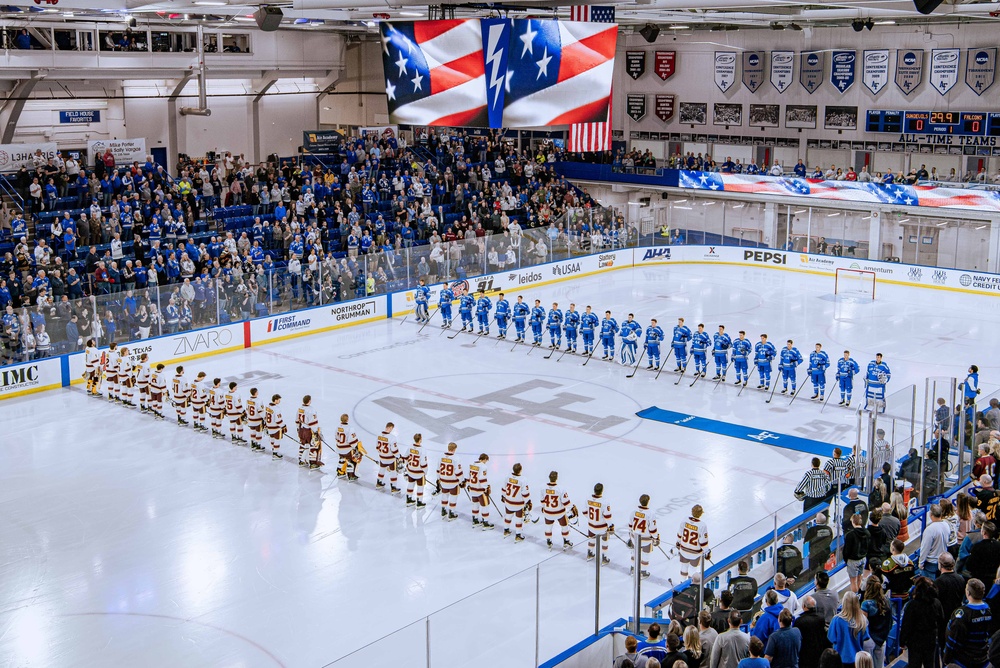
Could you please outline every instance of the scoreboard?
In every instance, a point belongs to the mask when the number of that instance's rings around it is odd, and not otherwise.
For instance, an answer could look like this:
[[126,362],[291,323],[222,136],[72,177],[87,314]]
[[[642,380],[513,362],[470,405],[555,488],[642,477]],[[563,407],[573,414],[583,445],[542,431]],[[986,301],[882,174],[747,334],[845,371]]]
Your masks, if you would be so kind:
[[866,124],[866,132],[879,133],[995,137],[1000,137],[1000,112],[917,111],[885,110],[868,110]]

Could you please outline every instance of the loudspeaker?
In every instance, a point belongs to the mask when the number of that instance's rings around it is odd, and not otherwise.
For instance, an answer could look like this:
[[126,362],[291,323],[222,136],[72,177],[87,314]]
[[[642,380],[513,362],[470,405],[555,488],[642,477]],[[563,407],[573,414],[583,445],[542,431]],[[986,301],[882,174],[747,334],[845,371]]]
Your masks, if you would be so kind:
[[914,0],[915,7],[918,12],[926,15],[931,13],[941,4],[942,0]]
[[670,197],[669,196],[668,192],[661,192],[661,198],[662,200],[666,200]]
[[267,32],[274,31],[278,29],[283,16],[281,9],[277,7],[265,6],[261,6],[254,14],[254,18],[260,30]]
[[639,32],[642,37],[649,43],[655,42],[660,31],[656,25],[650,24],[646,24]]

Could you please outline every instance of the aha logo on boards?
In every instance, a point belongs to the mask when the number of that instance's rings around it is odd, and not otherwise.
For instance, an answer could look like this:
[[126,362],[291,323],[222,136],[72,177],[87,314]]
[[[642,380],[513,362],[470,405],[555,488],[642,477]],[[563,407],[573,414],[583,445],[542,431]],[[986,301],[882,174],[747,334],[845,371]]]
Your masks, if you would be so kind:
[[671,260],[671,248],[661,248],[657,249],[653,249],[647,249],[644,254],[642,261],[655,260],[659,259],[662,260]]
[[760,251],[746,250],[744,253],[744,261],[749,261],[761,263],[770,263],[783,265],[787,264],[786,259],[786,255],[782,253],[767,251]]

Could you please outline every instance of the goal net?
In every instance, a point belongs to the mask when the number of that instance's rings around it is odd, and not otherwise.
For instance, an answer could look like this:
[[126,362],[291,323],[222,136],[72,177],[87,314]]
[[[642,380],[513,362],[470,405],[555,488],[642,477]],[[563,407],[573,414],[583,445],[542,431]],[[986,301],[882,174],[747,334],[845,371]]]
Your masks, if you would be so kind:
[[835,294],[839,296],[854,297],[868,299],[875,299],[876,276],[874,272],[852,269],[841,268],[836,270]]

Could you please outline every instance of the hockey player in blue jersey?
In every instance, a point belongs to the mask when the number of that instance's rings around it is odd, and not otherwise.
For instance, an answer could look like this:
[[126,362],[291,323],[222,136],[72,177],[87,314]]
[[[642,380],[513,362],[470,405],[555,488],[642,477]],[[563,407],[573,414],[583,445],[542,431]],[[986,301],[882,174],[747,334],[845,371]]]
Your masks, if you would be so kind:
[[450,328],[453,319],[452,314],[452,303],[455,298],[453,291],[446,282],[443,286],[439,295],[439,309],[442,315],[443,324],[441,328]]
[[505,339],[511,314],[509,302],[505,298],[504,293],[498,294],[498,300],[495,311],[495,320],[499,330],[498,339]]
[[822,350],[822,344],[816,343],[814,352],[810,354],[809,361],[809,372],[814,390],[814,395],[810,399],[823,401],[825,394],[826,371],[830,364],[829,357],[826,352]]
[[629,313],[627,319],[620,327],[620,334],[622,339],[621,356],[621,364],[628,366],[636,363],[637,342],[642,333],[642,328],[634,319],[634,315]]
[[649,361],[647,369],[659,370],[660,360],[660,347],[665,335],[663,329],[658,326],[656,319],[651,319],[650,325],[645,332],[645,339],[646,351]]
[[516,302],[513,307],[513,317],[516,333],[516,341],[523,342],[525,338],[526,323],[528,315],[530,314],[530,309],[528,305],[524,303],[522,296],[518,296]]
[[475,305],[475,298],[470,294],[463,294],[459,301],[459,312],[462,323],[462,332],[467,330],[472,333],[473,327],[472,312]]
[[492,309],[492,302],[486,294],[484,290],[480,290],[478,299],[476,301],[476,313],[479,330],[478,333],[488,335],[489,333],[490,312]]
[[533,346],[539,346],[542,344],[543,334],[543,326],[546,314],[545,309],[540,304],[540,300],[536,299],[534,307],[531,312],[531,317],[530,322],[533,335]]
[[558,307],[558,303],[553,303],[551,308],[548,313],[547,318],[547,325],[550,337],[550,348],[558,349],[561,345],[562,333],[562,326],[563,316],[562,312]]
[[864,410],[868,410],[869,401],[875,401],[875,407],[878,408],[878,402],[882,402],[881,412],[885,412],[886,383],[891,379],[891,372],[888,366],[883,360],[882,353],[877,353],[875,359],[868,363],[865,380],[866,386]]
[[754,348],[755,360],[759,376],[759,383],[756,389],[762,389],[766,390],[770,389],[771,376],[772,368],[771,364],[777,353],[774,345],[767,341],[767,334],[762,334],[760,342],[756,344]]
[[713,337],[713,355],[716,368],[716,373],[712,380],[725,380],[724,376],[728,365],[728,351],[732,345],[731,337],[725,333],[725,326],[719,325],[718,332]]
[[416,306],[415,310],[417,322],[422,323],[429,321],[428,303],[430,296],[430,290],[425,284],[425,280],[420,278],[418,287],[415,290],[414,298]]
[[606,311],[605,317],[601,322],[600,336],[603,347],[604,355],[602,359],[606,360],[609,359],[613,360],[615,355],[615,336],[618,331],[618,325],[615,319],[611,317],[611,311]]
[[745,332],[741,330],[738,334],[738,338],[732,343],[733,357],[733,365],[735,369],[736,377],[735,385],[746,385],[749,379],[748,362],[752,349],[752,345],[746,337]]
[[689,328],[684,325],[684,318],[678,318],[678,325],[674,327],[673,331],[672,346],[674,352],[675,360],[677,365],[675,371],[682,372],[686,369],[687,359],[687,343],[691,338],[691,332]]
[[839,405],[850,406],[853,387],[853,377],[860,372],[860,368],[857,362],[850,357],[850,350],[845,350],[843,356],[837,363],[837,372],[836,376],[839,384],[840,394],[841,399]]
[[585,355],[592,355],[594,351],[594,342],[595,332],[600,322],[598,316],[592,312],[591,306],[587,305],[585,312],[581,318],[581,332],[583,340],[584,352]]
[[793,344],[793,342],[790,338],[786,343],[786,347],[782,349],[780,353],[779,366],[783,387],[781,394],[787,393],[789,381],[791,382],[791,390],[794,395],[797,386],[796,371],[796,367],[803,362],[803,358],[801,354]]
[[581,317],[579,312],[575,310],[575,304],[571,303],[565,314],[564,321],[564,331],[567,343],[567,351],[571,354],[575,354],[577,349],[578,329],[580,323]]
[[700,374],[701,377],[705,377],[707,369],[707,353],[708,349],[711,344],[711,339],[705,331],[705,324],[699,324],[696,331],[692,337],[692,355],[695,365],[695,375]]

